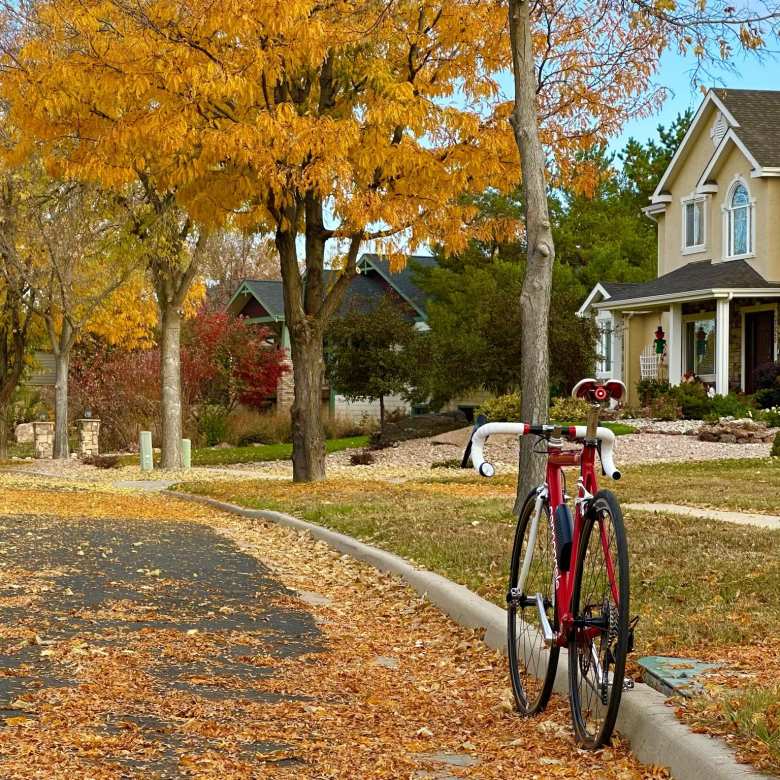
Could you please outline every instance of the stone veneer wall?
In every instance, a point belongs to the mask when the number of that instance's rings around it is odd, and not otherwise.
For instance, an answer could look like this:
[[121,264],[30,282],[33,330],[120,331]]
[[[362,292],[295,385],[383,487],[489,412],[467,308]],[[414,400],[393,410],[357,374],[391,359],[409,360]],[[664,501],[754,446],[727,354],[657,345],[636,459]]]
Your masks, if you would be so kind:
[[277,389],[276,412],[289,411],[293,403],[294,397],[294,385],[293,370],[291,362],[284,361],[289,370],[284,374],[280,378],[277,385]]
[[54,423],[46,421],[37,421],[33,423],[34,439],[34,457],[40,459],[49,459],[53,458],[54,431]]
[[81,419],[77,421],[79,437],[79,446],[78,453],[81,458],[96,456],[99,454],[99,440],[100,420],[96,419]]

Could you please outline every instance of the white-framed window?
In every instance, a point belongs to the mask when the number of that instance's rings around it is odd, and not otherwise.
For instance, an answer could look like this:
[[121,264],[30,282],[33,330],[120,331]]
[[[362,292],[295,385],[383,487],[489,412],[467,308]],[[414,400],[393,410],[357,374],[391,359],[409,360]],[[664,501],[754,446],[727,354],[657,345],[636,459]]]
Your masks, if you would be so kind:
[[690,197],[682,201],[682,252],[686,254],[703,251],[706,243],[706,197]]
[[746,184],[742,179],[737,179],[729,190],[725,206],[725,218],[724,231],[726,247],[726,257],[731,258],[749,256],[753,254],[754,248],[754,203]]
[[716,326],[715,312],[707,312],[694,315],[688,315],[684,317],[684,346],[683,363],[685,375],[693,375],[706,382],[715,382]]
[[598,378],[612,378],[614,367],[614,322],[611,314],[598,316],[596,320],[597,332],[597,347],[598,357],[596,369]]

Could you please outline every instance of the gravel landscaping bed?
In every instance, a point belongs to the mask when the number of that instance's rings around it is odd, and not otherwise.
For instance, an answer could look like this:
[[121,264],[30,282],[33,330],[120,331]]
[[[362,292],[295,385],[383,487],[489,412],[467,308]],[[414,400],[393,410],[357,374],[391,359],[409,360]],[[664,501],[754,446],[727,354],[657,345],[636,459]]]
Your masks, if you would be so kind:
[[[767,457],[771,449],[771,444],[730,444],[698,441],[694,436],[684,436],[677,434],[630,434],[617,437],[615,451],[616,462],[620,465],[660,462],[754,458]],[[374,464],[366,466],[352,466],[349,461],[354,450],[347,450],[327,456],[328,475],[347,474],[353,478],[402,478],[425,471],[442,473],[444,469],[431,469],[432,465],[461,460],[463,449],[461,445],[434,444],[438,437],[407,441],[386,449],[373,451]],[[517,441],[512,437],[492,437],[486,448],[486,454],[500,473],[511,473],[517,466]],[[251,469],[255,474],[286,476],[291,474],[291,465],[285,461],[263,464],[234,465],[231,470],[245,472]]]

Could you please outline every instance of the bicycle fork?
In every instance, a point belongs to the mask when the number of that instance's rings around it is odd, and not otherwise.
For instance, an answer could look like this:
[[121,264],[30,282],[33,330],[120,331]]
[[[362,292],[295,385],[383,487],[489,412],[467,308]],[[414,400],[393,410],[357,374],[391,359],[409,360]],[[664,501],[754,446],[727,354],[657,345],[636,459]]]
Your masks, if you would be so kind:
[[[533,605],[537,609],[542,636],[545,645],[550,646],[554,643],[554,633],[546,613],[544,596],[540,593],[525,597],[525,584],[531,567],[542,509],[549,496],[548,486],[544,485],[537,488],[534,508],[529,531],[527,547],[516,587],[511,588],[507,596],[507,600],[517,603],[524,607]],[[555,568],[554,576],[556,585],[558,580],[557,551],[554,552]],[[555,590],[553,590],[551,607],[554,606]],[[555,536],[554,529],[551,529],[555,546]]]

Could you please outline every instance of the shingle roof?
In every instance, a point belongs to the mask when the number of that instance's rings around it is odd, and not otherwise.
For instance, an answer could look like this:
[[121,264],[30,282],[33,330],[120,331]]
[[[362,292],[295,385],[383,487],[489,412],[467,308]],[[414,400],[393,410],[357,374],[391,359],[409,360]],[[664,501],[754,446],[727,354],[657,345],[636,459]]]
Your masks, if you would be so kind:
[[740,125],[734,130],[762,167],[780,167],[780,90],[760,90],[715,88],[713,91]]
[[361,263],[372,265],[383,276],[408,300],[421,312],[425,312],[426,300],[426,294],[418,287],[413,278],[415,267],[427,268],[437,264],[436,259],[430,256],[414,255],[408,256],[406,266],[400,271],[391,273],[389,261],[379,255],[366,253],[360,257]]
[[245,280],[242,284],[246,286],[264,307],[272,317],[284,317],[284,304],[282,282],[278,280]]
[[673,271],[648,282],[631,284],[603,284],[610,296],[609,302],[648,298],[665,295],[714,289],[751,289],[755,288],[780,289],[780,283],[768,282],[744,260],[735,260],[717,263],[708,260],[689,263]]
[[[359,273],[352,281],[340,309],[342,313],[357,304],[361,308],[368,308],[368,303],[377,302],[388,293],[382,278],[393,287],[420,312],[425,313],[426,295],[413,281],[413,271],[415,266],[428,266],[436,264],[435,259],[427,256],[413,255],[408,258],[407,264],[403,270],[395,273],[390,271],[389,261],[375,254],[363,254],[358,263],[362,269],[373,268],[375,273]],[[277,280],[245,280],[241,285],[247,288],[262,305],[271,317],[284,319],[284,303],[282,282]],[[327,284],[328,271],[324,282]]]

